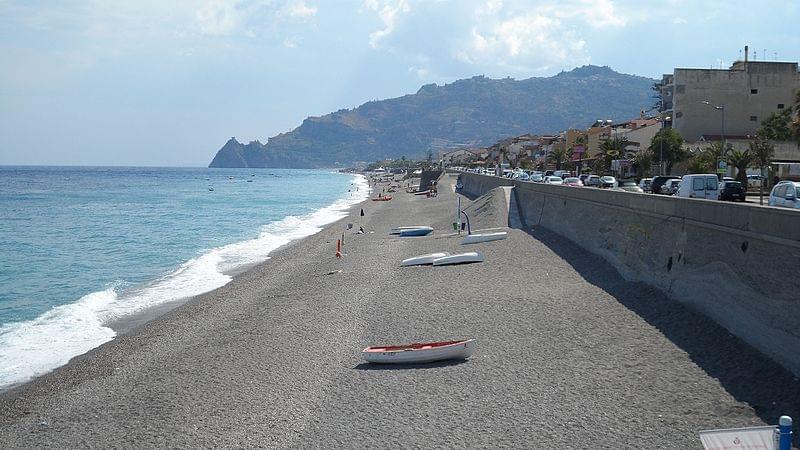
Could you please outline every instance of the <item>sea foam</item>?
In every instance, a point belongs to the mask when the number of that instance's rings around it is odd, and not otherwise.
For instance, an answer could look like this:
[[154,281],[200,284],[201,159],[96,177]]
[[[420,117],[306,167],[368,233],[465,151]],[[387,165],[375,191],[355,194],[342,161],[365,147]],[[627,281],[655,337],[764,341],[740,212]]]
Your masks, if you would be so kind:
[[294,240],[309,236],[321,231],[323,226],[345,217],[352,206],[368,198],[369,188],[365,177],[356,176],[346,197],[305,216],[289,216],[263,226],[257,238],[215,248],[184,263],[172,273],[146,284],[127,289],[121,288],[121,282],[102,291],[91,293],[72,303],[55,307],[32,320],[10,323],[0,327],[0,389],[6,389],[48,372],[67,363],[70,359],[114,339],[116,334],[108,324],[159,305],[182,300],[219,288],[231,281],[233,272],[267,260],[270,252]]

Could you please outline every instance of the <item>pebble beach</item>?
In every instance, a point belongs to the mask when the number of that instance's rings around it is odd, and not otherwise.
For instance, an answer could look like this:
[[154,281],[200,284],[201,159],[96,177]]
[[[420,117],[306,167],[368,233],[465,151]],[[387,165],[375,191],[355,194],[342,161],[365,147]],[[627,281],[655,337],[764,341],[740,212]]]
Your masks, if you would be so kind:
[[[276,250],[269,260],[235,276],[229,284],[194,299],[131,330],[50,373],[0,395],[0,447],[294,447],[309,448],[421,447],[632,448],[700,448],[698,430],[775,424],[782,413],[800,417],[800,383],[786,371],[705,318],[643,284],[626,281],[604,261],[546,230],[507,229],[509,239],[462,247],[452,228],[456,208],[455,177],[443,176],[437,197],[414,196],[399,189],[390,202],[364,202],[350,210],[350,216],[326,227],[323,231]],[[476,338],[478,351],[467,361],[405,366],[369,365],[359,354],[366,346]],[[438,267],[399,267],[402,259],[435,251],[458,252],[476,250],[485,253],[484,263]],[[508,219],[494,200],[462,198],[474,229],[505,227]],[[431,236],[402,238],[388,234],[391,228],[402,225],[430,225],[436,230]],[[343,258],[335,258],[336,242],[344,233]]]

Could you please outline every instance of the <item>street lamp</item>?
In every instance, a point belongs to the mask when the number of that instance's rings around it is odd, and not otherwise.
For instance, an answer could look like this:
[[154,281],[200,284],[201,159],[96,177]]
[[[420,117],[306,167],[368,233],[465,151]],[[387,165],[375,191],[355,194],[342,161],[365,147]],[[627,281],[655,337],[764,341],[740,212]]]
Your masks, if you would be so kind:
[[[725,120],[725,105],[715,105],[707,101],[700,102],[711,107],[712,107],[716,110],[721,112],[721,131],[722,151],[721,158],[724,158],[726,156],[727,148],[725,140],[725,130],[724,126]],[[718,176],[721,182],[724,175],[720,173],[718,169]],[[716,168],[719,169],[719,160]]]

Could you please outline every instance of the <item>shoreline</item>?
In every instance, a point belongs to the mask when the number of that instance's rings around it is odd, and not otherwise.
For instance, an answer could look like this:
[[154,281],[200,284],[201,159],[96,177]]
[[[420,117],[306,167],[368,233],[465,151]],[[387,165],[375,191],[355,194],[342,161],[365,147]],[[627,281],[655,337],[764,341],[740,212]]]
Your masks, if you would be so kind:
[[[347,191],[315,210],[296,216],[290,213],[284,217],[261,225],[261,230],[256,237],[233,242],[205,250],[180,264],[165,274],[148,281],[118,292],[113,288],[88,293],[71,302],[54,307],[76,308],[93,296],[104,295],[114,295],[113,305],[107,309],[99,309],[91,304],[79,307],[89,309],[74,320],[98,320],[97,326],[112,334],[112,338],[76,354],[68,349],[62,353],[66,356],[72,355],[69,360],[58,365],[58,359],[36,366],[37,369],[48,369],[22,381],[6,373],[4,381],[14,380],[13,382],[0,387],[0,395],[19,387],[70,363],[74,359],[110,342],[175,309],[199,296],[204,295],[228,284],[237,276],[269,260],[275,251],[320,232],[350,214],[352,209],[370,198],[366,177],[360,174],[336,173],[345,176]],[[248,262],[224,269],[218,267],[215,275],[229,278],[225,284],[215,287],[202,285],[207,290],[183,297],[171,296],[165,290],[163,300],[143,305],[141,300],[154,296],[149,291],[158,290],[163,291],[163,282],[177,276],[187,267],[217,252],[231,252],[230,248],[238,249],[253,242],[259,243],[266,235],[268,240],[273,236],[279,239],[285,239],[285,243],[271,249],[261,261]],[[272,231],[264,231],[265,227],[280,225],[289,218],[296,218],[299,224],[284,231],[282,226],[279,235]],[[30,324],[36,326],[52,309],[34,318],[6,324],[16,326]],[[23,365],[26,357],[42,359],[35,351],[16,356]],[[354,186],[362,186],[367,190],[358,194]],[[298,235],[298,231],[312,233]],[[66,335],[67,340],[72,336]]]
[[[198,297],[43,376],[0,397],[0,442],[9,447],[43,446],[170,446],[369,447],[402,446],[486,447],[535,442],[547,448],[628,446],[642,448],[664,447],[666,441],[679,448],[697,447],[697,430],[765,424],[763,405],[777,400],[769,390],[747,394],[720,384],[722,364],[735,355],[751,362],[736,374],[745,379],[770,366],[737,340],[729,337],[721,349],[702,356],[660,331],[666,326],[711,327],[702,338],[717,341],[728,335],[701,317],[667,301],[651,288],[624,280],[598,258],[548,234],[509,229],[509,239],[465,248],[449,232],[456,197],[445,176],[437,198],[420,198],[400,191],[391,202],[363,202],[365,235],[347,234],[344,259],[333,258],[342,223],[358,223],[358,207],[317,233],[276,250],[269,260],[235,277],[229,284]],[[456,338],[477,338],[477,353],[465,363],[402,368],[365,365],[359,351],[369,345]],[[400,259],[434,250],[485,252],[486,262],[461,266],[400,268]],[[503,226],[491,200],[465,201],[475,229]],[[430,224],[438,231],[428,238],[402,238],[387,235],[390,227],[415,222]],[[654,326],[637,309],[638,304],[661,308],[670,322]]]

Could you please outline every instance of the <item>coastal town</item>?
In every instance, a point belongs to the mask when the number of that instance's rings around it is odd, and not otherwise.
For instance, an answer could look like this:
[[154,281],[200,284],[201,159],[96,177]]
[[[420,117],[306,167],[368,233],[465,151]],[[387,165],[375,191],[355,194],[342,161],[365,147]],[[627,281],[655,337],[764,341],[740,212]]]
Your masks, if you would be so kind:
[[[714,191],[714,198],[765,203],[764,198],[781,181],[800,181],[800,75],[797,62],[754,61],[749,59],[749,49],[744,47],[744,60],[735,62],[728,69],[695,69],[677,68],[653,85],[653,104],[637,117],[618,122],[601,117],[583,129],[569,129],[550,135],[526,134],[503,139],[488,147],[444,149],[438,155],[439,166],[533,182],[562,183],[574,186],[593,186],[670,195],[678,194],[681,176],[688,174],[716,174],[723,185]],[[403,161],[387,160],[376,164],[389,167],[403,165]]]

